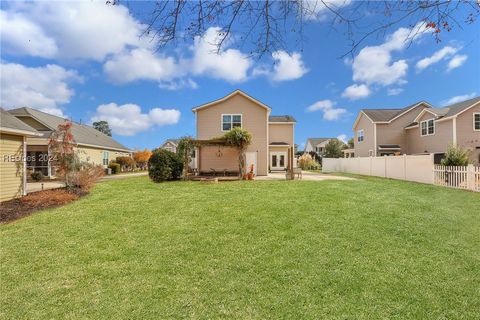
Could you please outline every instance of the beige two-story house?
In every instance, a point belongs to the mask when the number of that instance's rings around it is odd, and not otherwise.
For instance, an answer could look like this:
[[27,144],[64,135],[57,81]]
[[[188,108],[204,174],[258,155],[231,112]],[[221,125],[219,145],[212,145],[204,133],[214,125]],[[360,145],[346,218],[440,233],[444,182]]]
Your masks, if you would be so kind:
[[357,157],[390,155],[397,154],[435,154],[435,161],[439,162],[449,145],[457,145],[469,150],[472,163],[479,163],[480,143],[480,97],[472,99],[441,108],[435,108],[427,102],[422,101],[401,109],[365,109],[361,110],[355,121],[353,128],[354,134],[354,152]]
[[[256,175],[266,175],[270,171],[285,170],[288,165],[287,149],[294,147],[294,132],[296,121],[292,116],[271,116],[271,108],[267,105],[239,90],[237,90],[222,98],[199,106],[192,109],[196,118],[196,138],[201,141],[219,137],[235,127],[241,127],[249,131],[252,135],[252,141],[246,152],[246,164],[248,169],[252,164]],[[238,171],[238,153],[236,149],[224,146],[203,146],[196,149],[195,165],[199,172],[208,172],[212,170],[220,171]]]

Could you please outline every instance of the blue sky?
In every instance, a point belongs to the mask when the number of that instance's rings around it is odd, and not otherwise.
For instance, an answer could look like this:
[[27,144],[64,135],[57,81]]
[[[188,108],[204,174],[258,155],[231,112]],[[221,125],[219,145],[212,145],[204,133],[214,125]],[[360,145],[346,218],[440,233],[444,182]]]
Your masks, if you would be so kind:
[[442,34],[442,42],[437,43],[429,32],[415,38],[409,46],[404,41],[411,27],[399,25],[391,29],[385,36],[368,38],[352,58],[338,59],[349,49],[347,39],[340,33],[331,31],[325,19],[312,19],[307,26],[302,51],[291,43],[288,50],[266,55],[259,59],[248,57],[247,53],[235,47],[233,37],[230,46],[219,56],[210,55],[209,43],[215,40],[216,29],[212,28],[194,41],[157,51],[152,46],[151,42],[138,38],[144,23],[138,14],[151,4],[130,3],[128,8],[122,6],[106,7],[103,2],[64,3],[1,3],[1,105],[5,108],[28,106],[66,116],[74,120],[89,123],[95,120],[104,119],[110,121],[116,139],[130,148],[156,148],[167,138],[194,135],[194,118],[191,108],[221,97],[236,89],[241,89],[272,107],[272,114],[291,114],[298,120],[295,137],[296,143],[302,146],[307,137],[352,137],[351,126],[360,108],[400,108],[424,99],[436,106],[480,95],[480,32],[479,23]]

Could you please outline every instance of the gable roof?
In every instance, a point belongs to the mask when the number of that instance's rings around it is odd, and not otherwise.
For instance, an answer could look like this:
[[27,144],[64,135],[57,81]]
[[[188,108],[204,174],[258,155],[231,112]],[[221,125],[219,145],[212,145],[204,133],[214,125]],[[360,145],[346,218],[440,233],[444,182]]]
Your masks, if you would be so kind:
[[333,139],[335,138],[307,138],[307,145],[309,141],[312,146],[315,146],[321,143],[329,140]]
[[403,108],[389,109],[361,109],[353,125],[353,129],[357,124],[361,115],[364,114],[368,119],[374,123],[389,123],[401,116],[421,105],[425,105],[428,108],[432,108],[432,105],[425,101],[420,101],[410,105]]
[[443,109],[449,109],[449,111],[443,116],[448,117],[455,116],[471,107],[476,104],[480,102],[480,97],[476,97],[465,101],[453,104],[449,106],[444,107]]
[[165,140],[161,147],[165,146],[166,144],[170,142],[174,144],[176,146],[178,146],[178,142],[179,143],[181,139],[177,138],[175,139],[169,139]]
[[423,110],[414,120],[416,123],[423,116],[425,112],[429,112],[436,116],[436,119],[441,120],[446,120],[455,117],[463,112],[476,105],[480,103],[480,96],[475,98],[471,99],[460,102],[441,108],[432,108]]
[[196,107],[192,109],[193,112],[197,112],[198,110],[212,106],[224,101],[230,98],[235,95],[241,95],[269,111],[271,111],[271,108],[265,104],[249,95],[242,91],[238,89],[237,89],[224,97]]
[[18,119],[2,108],[0,108],[0,131],[6,132],[15,133],[22,135],[39,136],[40,134],[33,128],[26,124],[22,121]]
[[363,112],[374,122],[384,122],[388,121],[396,116],[402,109],[362,109],[362,113]]
[[273,115],[274,116],[269,116],[269,122],[272,123],[287,123],[296,122],[295,118],[289,115],[283,115],[279,116]]
[[[111,137],[101,132],[90,126],[84,124],[80,124],[72,121],[72,133],[77,144],[108,149],[130,152],[131,150],[116,141]],[[63,124],[67,119],[53,115],[34,109],[26,107],[20,108],[7,111],[13,115],[19,118],[27,116],[33,118],[50,129],[52,131],[40,132],[44,138],[48,138],[53,130],[57,129],[58,125]]]

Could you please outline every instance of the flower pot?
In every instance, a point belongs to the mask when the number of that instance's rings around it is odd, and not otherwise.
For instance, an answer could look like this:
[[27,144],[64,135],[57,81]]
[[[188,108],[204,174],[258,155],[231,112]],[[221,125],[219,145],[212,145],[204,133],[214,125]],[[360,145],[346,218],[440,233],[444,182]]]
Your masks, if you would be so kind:
[[248,174],[243,174],[243,177],[242,175],[243,180],[248,180]]
[[253,180],[254,175],[255,174],[251,172],[249,174],[248,172],[247,178],[248,176],[248,180]]

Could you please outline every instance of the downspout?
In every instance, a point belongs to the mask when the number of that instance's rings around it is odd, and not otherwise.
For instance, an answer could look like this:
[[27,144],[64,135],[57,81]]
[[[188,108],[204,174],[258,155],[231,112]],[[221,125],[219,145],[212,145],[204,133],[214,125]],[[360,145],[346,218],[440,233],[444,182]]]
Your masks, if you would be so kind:
[[377,130],[376,123],[374,123],[374,151],[373,156],[377,157]]
[[456,146],[457,144],[457,130],[456,121],[457,117],[454,117],[452,121],[453,123],[453,145]]
[[27,195],[27,163],[26,159],[27,151],[27,147],[26,136],[23,136],[23,155],[22,160],[23,164],[23,178],[22,176],[23,182],[23,196]]

